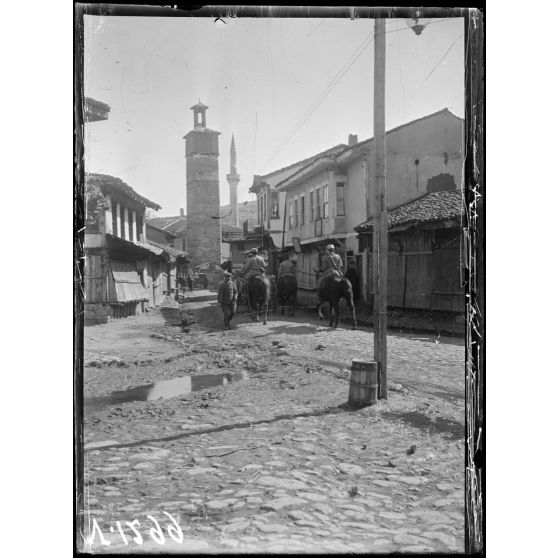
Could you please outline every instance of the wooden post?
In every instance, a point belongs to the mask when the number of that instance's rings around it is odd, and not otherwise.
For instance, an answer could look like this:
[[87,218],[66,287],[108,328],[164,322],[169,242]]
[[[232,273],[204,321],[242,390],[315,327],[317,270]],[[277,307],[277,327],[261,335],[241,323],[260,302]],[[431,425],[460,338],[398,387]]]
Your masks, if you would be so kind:
[[129,235],[129,211],[128,207],[124,206],[124,239],[126,240],[130,240]]
[[105,221],[104,232],[107,233],[113,233],[112,210],[112,205],[113,203],[110,197],[107,196],[108,206],[108,207],[105,211]]
[[374,50],[374,128],[375,168],[374,195],[372,199],[374,204],[373,237],[375,277],[374,316],[374,360],[378,363],[380,382],[380,399],[387,399],[387,274],[388,240],[386,204],[385,196],[386,190],[386,150],[385,127],[385,63],[386,59],[385,24],[385,19],[378,17],[375,21]]
[[134,242],[139,239],[137,237],[137,228],[136,215],[136,211],[132,210],[132,232],[130,240]]
[[119,202],[116,202],[116,229],[115,236],[120,237],[121,237],[121,207]]

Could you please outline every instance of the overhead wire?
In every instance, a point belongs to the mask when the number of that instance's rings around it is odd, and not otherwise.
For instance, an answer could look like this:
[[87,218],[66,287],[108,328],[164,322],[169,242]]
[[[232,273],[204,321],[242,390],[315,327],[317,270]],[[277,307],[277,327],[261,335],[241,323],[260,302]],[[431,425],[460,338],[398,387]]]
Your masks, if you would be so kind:
[[373,39],[374,32],[373,30],[357,48],[341,68],[335,76],[319,95],[311,106],[287,135],[280,143],[272,153],[272,154],[267,160],[264,169],[268,166],[289,142],[296,133],[325,99],[329,93],[361,55]]
[[[312,105],[279,144],[272,153],[265,163],[264,171],[269,165],[291,140],[298,131],[327,97],[332,90],[355,62],[362,55],[366,48],[372,41],[374,37],[374,30],[366,38],[357,48],[349,58],[331,81],[317,98]],[[428,24],[431,25],[454,19],[455,18],[444,18]],[[406,31],[406,28],[397,28],[384,33],[389,34],[395,32]],[[402,18],[398,18],[388,23],[395,23]]]

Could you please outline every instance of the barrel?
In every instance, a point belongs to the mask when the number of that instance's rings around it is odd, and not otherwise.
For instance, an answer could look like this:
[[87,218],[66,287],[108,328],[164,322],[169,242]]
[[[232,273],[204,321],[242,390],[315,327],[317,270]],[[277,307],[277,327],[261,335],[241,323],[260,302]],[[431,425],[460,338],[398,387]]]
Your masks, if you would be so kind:
[[351,368],[351,374],[349,396],[349,403],[361,405],[370,405],[375,404],[377,400],[378,380],[378,374],[377,363],[374,361],[367,361],[353,358]]

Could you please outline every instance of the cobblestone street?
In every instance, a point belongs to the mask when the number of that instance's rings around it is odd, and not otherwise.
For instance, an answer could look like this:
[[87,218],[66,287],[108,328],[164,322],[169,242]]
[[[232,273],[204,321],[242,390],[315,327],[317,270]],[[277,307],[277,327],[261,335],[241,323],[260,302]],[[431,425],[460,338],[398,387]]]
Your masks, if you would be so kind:
[[[251,322],[246,314],[237,315],[231,331],[222,331],[222,316],[214,301],[201,298],[189,304],[194,322],[188,333],[180,331],[178,307],[173,302],[148,314],[85,328],[84,398],[85,487],[84,534],[93,538],[83,549],[92,552],[283,552],[464,552],[464,345],[461,339],[416,334],[388,333],[388,400],[356,411],[347,406],[351,358],[369,358],[373,355],[373,331],[366,327],[353,332],[344,325],[332,332],[308,312],[291,318],[272,315],[267,325]],[[115,400],[110,393],[191,375],[192,392],[160,400]],[[208,374],[226,374],[223,386],[199,390],[193,378]],[[153,518],[162,526],[158,534]],[[173,522],[179,524],[183,540]]]

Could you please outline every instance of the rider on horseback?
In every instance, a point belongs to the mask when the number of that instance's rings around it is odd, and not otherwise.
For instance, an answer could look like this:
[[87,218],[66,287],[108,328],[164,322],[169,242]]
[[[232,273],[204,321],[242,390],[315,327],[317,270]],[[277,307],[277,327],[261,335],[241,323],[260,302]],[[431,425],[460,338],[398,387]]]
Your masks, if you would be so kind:
[[336,276],[343,277],[343,263],[341,257],[335,253],[334,245],[330,244],[326,246],[326,253],[322,261],[322,265],[320,269],[314,269],[314,273],[322,273],[318,282],[317,289],[320,290],[327,279],[332,276]]
[[249,257],[244,266],[242,273],[243,277],[247,279],[252,276],[257,275],[265,275],[266,265],[265,261],[262,257],[258,255],[258,248],[252,248],[249,252]]
[[297,261],[296,254],[293,254],[290,258],[286,256],[284,260],[280,264],[278,270],[277,278],[278,282],[281,277],[290,276],[296,278],[296,263]]
[[260,256],[258,254],[258,248],[252,248],[248,253],[248,258],[245,263],[243,269],[240,273],[240,275],[243,279],[241,285],[244,294],[247,290],[248,279],[253,276],[265,276],[266,266],[265,260]]

